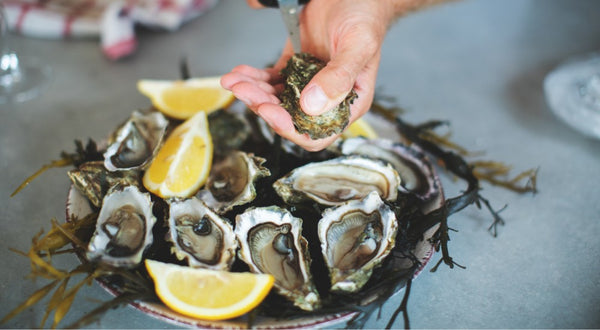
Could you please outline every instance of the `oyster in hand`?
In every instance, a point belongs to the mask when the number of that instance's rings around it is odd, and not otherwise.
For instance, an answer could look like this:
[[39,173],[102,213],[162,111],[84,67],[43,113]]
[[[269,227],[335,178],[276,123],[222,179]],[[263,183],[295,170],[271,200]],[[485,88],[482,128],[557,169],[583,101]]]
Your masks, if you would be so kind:
[[288,61],[287,66],[280,72],[285,80],[284,89],[280,96],[282,103],[282,107],[286,109],[291,115],[296,130],[301,134],[307,133],[311,139],[321,139],[336,134],[340,134],[345,129],[349,122],[350,112],[350,106],[357,96],[353,89],[342,102],[336,107],[318,116],[311,116],[303,112],[299,103],[300,97],[300,93],[316,73],[320,71],[326,64],[317,58],[307,53],[297,53]]

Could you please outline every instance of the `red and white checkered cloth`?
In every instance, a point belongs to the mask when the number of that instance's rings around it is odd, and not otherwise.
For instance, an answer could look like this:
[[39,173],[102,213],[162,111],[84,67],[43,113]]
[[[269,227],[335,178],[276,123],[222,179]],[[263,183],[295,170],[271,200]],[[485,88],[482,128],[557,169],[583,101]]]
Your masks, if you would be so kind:
[[3,0],[9,29],[18,33],[25,35],[43,38],[73,38],[100,37],[102,50],[110,59],[117,59],[131,54],[136,48],[136,43],[134,28],[135,24],[174,31],[186,22],[206,12],[216,4],[219,0]]

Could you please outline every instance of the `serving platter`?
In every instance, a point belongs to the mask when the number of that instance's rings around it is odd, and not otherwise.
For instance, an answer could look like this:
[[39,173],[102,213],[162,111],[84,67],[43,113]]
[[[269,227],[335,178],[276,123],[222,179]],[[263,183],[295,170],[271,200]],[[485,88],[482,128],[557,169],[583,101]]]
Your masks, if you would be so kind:
[[[259,315],[252,320],[252,326],[259,328],[323,328],[344,324],[359,316],[361,312],[356,309],[350,309],[328,313],[321,312],[305,314],[298,316],[281,318]],[[129,304],[133,307],[150,316],[172,324],[203,328],[248,328],[248,314],[234,319],[222,321],[210,321],[198,319],[183,315],[172,310],[160,302],[138,301]],[[439,226],[435,225],[427,230],[412,252],[419,264],[412,274],[412,278],[416,277],[425,267],[435,251],[435,241],[433,237]],[[72,185],[68,193],[66,208],[66,218],[68,222],[74,219],[80,219],[93,212],[88,199]],[[394,133],[390,129],[390,124],[378,117],[367,115],[368,122],[379,130],[383,136],[389,136],[394,137]],[[114,296],[119,296],[121,292],[117,283],[105,278],[97,279],[97,283]],[[438,198],[428,204],[426,212],[439,207],[444,201],[444,196],[442,191]],[[408,269],[413,266],[413,261],[406,260],[405,268]],[[440,180],[435,173],[436,180]]]

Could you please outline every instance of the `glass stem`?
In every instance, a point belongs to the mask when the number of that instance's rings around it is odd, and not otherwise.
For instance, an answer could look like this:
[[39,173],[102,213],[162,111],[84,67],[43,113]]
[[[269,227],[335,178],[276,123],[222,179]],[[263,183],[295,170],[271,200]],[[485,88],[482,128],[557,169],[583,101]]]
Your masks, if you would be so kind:
[[4,9],[4,5],[2,1],[0,1],[0,71],[0,86],[7,87],[20,79],[19,61],[15,52],[10,49],[8,25]]

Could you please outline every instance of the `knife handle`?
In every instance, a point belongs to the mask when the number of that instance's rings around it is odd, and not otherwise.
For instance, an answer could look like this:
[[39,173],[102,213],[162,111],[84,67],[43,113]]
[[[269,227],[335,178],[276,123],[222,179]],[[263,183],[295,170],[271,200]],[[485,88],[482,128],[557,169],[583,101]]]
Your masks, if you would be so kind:
[[[267,7],[278,8],[278,1],[276,0],[259,0],[259,1],[263,6]],[[303,5],[309,2],[311,0],[300,0],[298,1],[300,5]]]

